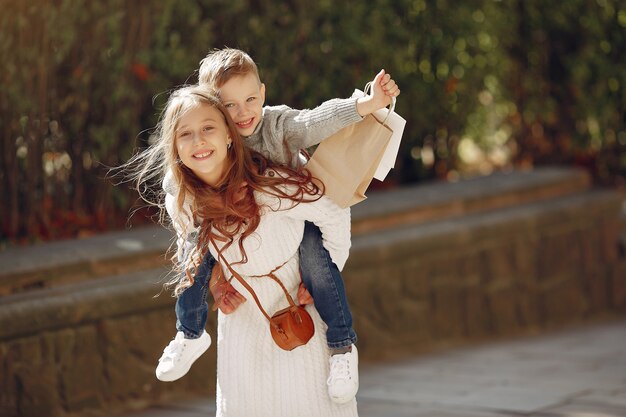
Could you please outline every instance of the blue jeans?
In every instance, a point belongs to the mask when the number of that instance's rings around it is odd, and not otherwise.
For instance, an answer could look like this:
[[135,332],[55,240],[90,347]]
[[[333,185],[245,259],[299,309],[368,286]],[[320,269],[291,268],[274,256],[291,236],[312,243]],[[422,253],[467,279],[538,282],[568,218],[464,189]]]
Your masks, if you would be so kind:
[[216,261],[208,250],[202,262],[195,275],[193,285],[184,290],[178,297],[175,308],[177,321],[176,326],[177,330],[183,332],[186,338],[192,339],[199,338],[205,328],[208,311],[207,297],[208,289],[208,282],[211,272]]
[[[304,285],[314,298],[315,306],[323,321],[328,325],[327,340],[329,348],[339,348],[349,346],[356,342],[357,338],[352,326],[352,317],[348,304],[342,277],[337,267],[332,261],[328,252],[322,245],[321,233],[318,227],[309,222],[305,222],[304,236],[299,249],[300,257],[300,266]],[[207,317],[208,307],[206,300],[208,288],[208,279],[215,261],[208,251],[202,263],[196,274],[194,284],[183,292],[179,297],[176,303],[177,330],[182,331],[187,338],[198,338],[204,329]]]
[[329,348],[339,348],[349,346],[357,341],[356,334],[352,327],[352,317],[347,300],[343,279],[336,265],[332,262],[329,252],[323,247],[321,233],[318,227],[312,223],[307,221],[305,225],[304,234],[299,250],[300,256],[300,266],[303,283],[314,299],[315,306],[321,317],[328,327],[326,335]]

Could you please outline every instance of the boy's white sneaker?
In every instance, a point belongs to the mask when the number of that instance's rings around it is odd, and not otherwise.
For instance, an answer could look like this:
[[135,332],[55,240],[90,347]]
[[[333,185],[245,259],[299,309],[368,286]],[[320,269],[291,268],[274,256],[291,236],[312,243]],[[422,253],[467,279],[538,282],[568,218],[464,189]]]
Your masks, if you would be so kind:
[[332,355],[329,360],[330,366],[330,370],[329,377],[327,381],[329,395],[332,401],[336,403],[346,403],[354,398],[358,390],[359,385],[358,364],[358,352],[356,346],[352,345],[352,351],[342,354]]
[[200,337],[195,339],[186,339],[183,332],[179,331],[171,342],[165,348],[156,369],[156,376],[160,381],[169,382],[177,380],[186,374],[192,365],[211,345],[211,337],[205,330]]

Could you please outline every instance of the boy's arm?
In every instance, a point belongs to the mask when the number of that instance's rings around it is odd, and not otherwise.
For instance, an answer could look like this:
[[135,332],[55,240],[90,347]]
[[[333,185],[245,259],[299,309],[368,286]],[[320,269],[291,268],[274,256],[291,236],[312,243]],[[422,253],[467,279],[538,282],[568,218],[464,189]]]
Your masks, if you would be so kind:
[[269,134],[278,141],[284,139],[292,154],[296,154],[301,149],[305,149],[315,145],[345,127],[362,120],[362,116],[357,112],[356,98],[330,99],[314,109],[296,110],[283,105],[272,109],[265,114],[264,126],[270,129]]
[[267,112],[270,119],[272,114],[277,114],[274,120],[267,120],[273,137],[284,137],[293,155],[299,150],[313,146],[347,126],[360,120],[367,115],[390,104],[392,97],[396,97],[400,92],[395,82],[385,71],[381,70],[372,81],[372,94],[365,97],[344,99],[332,99],[311,110],[294,110],[282,105],[277,112]]

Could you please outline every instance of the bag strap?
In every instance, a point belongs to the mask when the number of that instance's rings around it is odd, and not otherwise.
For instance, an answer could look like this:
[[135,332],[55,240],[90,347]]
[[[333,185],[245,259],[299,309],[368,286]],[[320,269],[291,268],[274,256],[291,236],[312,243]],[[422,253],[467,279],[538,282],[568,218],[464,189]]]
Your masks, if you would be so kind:
[[[261,311],[271,324],[271,318],[266,311],[262,306],[255,292],[252,288],[232,267],[226,260],[221,251],[217,246],[213,239],[209,239],[215,248],[221,261],[225,264],[232,275],[234,277],[241,283],[252,296]],[[278,283],[284,292],[291,307],[296,306],[292,298],[282,282],[274,274],[274,272],[283,266],[286,262],[276,268],[266,275],[260,275],[257,277],[267,276],[271,278]]]

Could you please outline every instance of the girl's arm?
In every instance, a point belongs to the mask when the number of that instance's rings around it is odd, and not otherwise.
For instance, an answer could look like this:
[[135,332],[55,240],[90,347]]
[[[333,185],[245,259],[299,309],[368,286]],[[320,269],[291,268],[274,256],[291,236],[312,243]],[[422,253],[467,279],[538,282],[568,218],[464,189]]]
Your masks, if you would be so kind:
[[295,219],[311,221],[318,226],[321,232],[323,245],[328,251],[332,260],[341,271],[347,260],[351,243],[350,221],[351,217],[349,208],[343,209],[338,206],[329,197],[323,196],[319,200],[311,202],[303,202],[292,207],[287,210],[287,215]]
[[176,234],[177,253],[178,263],[185,263],[195,247],[196,243],[195,240],[196,230],[193,226],[190,213],[183,206],[183,212],[177,207],[176,198],[171,194],[166,194],[165,201],[165,208],[173,226]]

